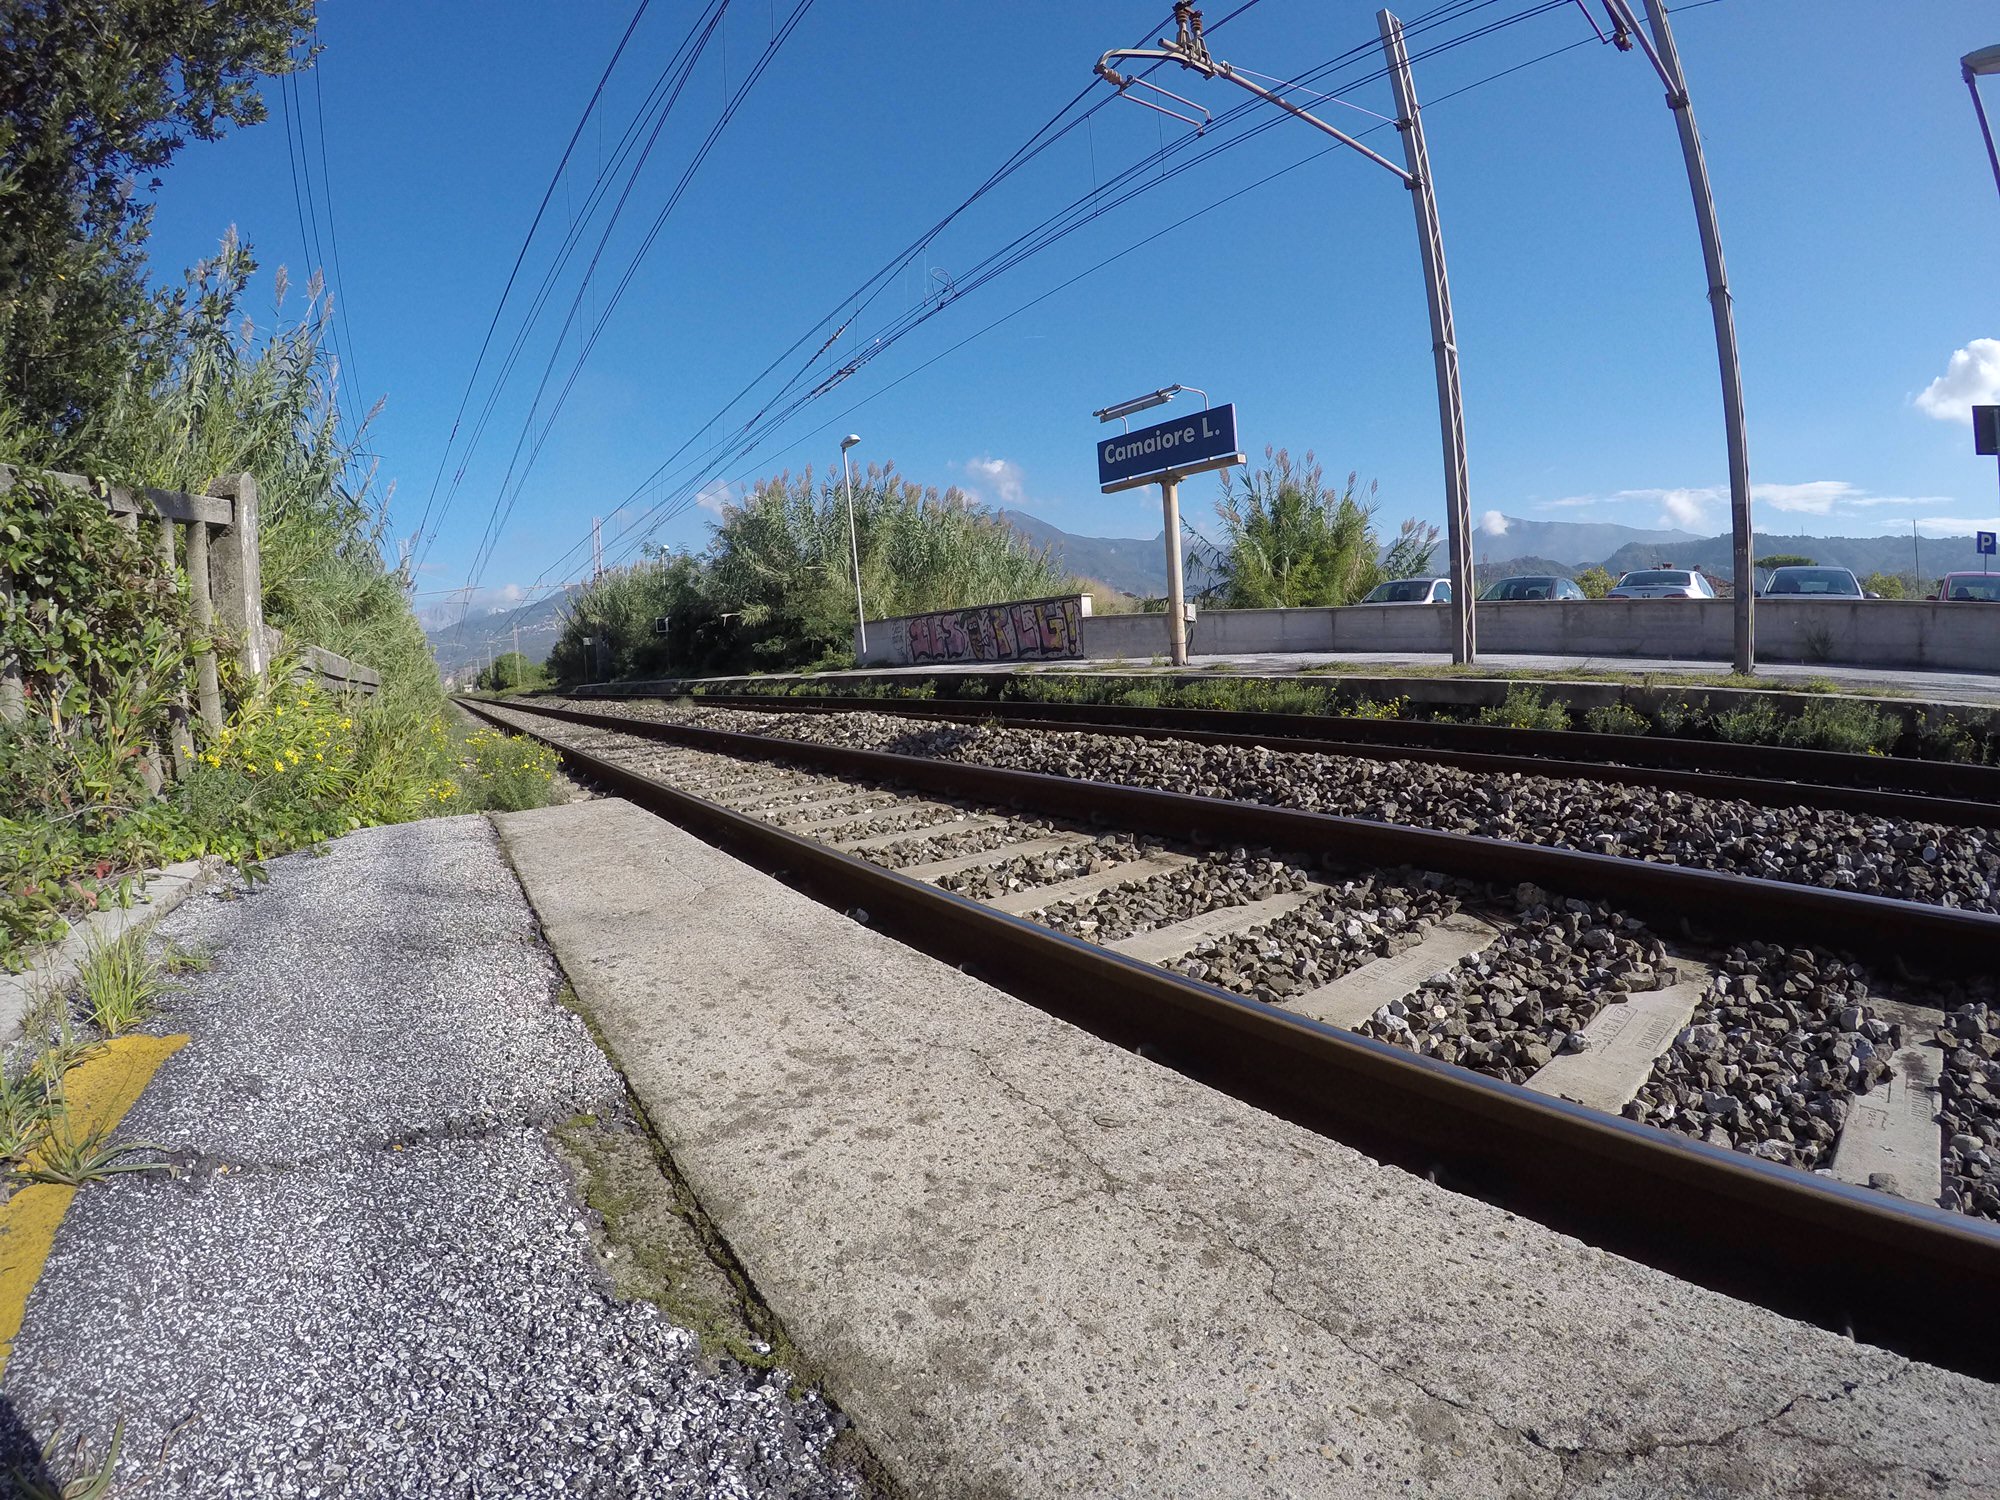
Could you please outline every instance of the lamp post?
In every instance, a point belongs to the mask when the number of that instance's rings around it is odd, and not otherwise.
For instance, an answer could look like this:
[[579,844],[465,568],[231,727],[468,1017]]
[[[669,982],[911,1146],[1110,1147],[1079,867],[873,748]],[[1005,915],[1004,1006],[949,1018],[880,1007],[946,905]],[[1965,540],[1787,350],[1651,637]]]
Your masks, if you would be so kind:
[[867,648],[865,618],[858,550],[858,540],[853,503],[849,450],[860,441],[859,435],[851,434],[843,439],[840,445],[843,466],[847,509],[850,531],[850,544],[857,603],[857,621],[859,654],[865,654]]
[[[1411,192],[1428,297],[1444,462],[1454,663],[1471,663],[1476,657],[1476,629],[1470,554],[1469,486],[1456,338],[1441,233],[1423,128],[1400,21],[1386,9],[1376,15],[1396,104],[1406,166],[1402,167],[1272,90],[1251,81],[1240,69],[1211,57],[1203,33],[1202,15],[1189,0],[1178,0],[1173,9],[1177,35],[1153,48],[1114,49],[1102,55],[1094,71],[1125,94],[1135,87],[1167,92],[1112,68],[1112,59],[1162,60],[1242,88],[1312,126],[1395,176]],[[1151,108],[1163,108],[1142,96],[1131,96]],[[1162,111],[1178,118],[1191,118],[1168,108]],[[1169,95],[1192,108],[1202,107]]]
[[1996,150],[1995,141],[1976,82],[1977,76],[2000,74],[2000,45],[1993,45],[1967,54],[1961,59],[1962,75],[1972,97],[1982,134],[1995,175],[1996,186],[2000,186],[2000,150]]

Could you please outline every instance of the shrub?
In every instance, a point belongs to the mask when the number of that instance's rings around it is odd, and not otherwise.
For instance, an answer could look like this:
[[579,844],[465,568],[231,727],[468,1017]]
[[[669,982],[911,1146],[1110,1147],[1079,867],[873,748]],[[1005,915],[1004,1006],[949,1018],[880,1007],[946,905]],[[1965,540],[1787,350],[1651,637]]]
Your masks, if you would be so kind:
[[1563,704],[1546,702],[1538,689],[1517,685],[1510,688],[1502,704],[1485,706],[1478,712],[1476,723],[1522,729],[1567,730],[1572,726],[1569,715]]
[[1784,741],[1798,747],[1858,754],[1886,755],[1902,735],[1903,727],[1900,716],[1851,699],[1813,700],[1785,726]]
[[491,729],[479,729],[462,740],[458,779],[465,792],[461,802],[463,810],[519,811],[546,806],[553,800],[554,777],[560,763],[557,752],[537,741]]
[[1746,744],[1772,744],[1780,742],[1782,721],[1776,709],[1767,701],[1758,698],[1743,706],[1716,714],[1711,721],[1716,737],[1728,742]]
[[1642,735],[1647,733],[1651,726],[1646,716],[1622,702],[1590,708],[1584,715],[1586,728],[1595,733],[1621,735]]

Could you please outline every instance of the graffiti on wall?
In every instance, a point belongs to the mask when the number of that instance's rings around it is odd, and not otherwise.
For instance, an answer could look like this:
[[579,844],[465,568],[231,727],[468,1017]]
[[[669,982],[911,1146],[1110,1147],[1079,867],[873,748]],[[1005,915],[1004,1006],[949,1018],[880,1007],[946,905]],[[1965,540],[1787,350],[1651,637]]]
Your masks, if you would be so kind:
[[1031,661],[1081,658],[1083,605],[1079,596],[1064,597],[960,609],[915,616],[894,622],[901,660],[908,663]]

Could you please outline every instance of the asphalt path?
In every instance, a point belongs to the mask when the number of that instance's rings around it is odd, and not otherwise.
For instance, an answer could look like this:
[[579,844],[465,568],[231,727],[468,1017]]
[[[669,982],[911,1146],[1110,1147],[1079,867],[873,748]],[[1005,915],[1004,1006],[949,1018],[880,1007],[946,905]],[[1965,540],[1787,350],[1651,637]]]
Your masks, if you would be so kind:
[[577,1115],[623,1109],[623,1083],[558,994],[560,978],[485,818],[463,817],[370,830],[270,864],[271,882],[239,898],[196,897],[165,922],[162,935],[214,955],[155,1026],[193,1038],[156,1076],[120,1134],[164,1147],[181,1174],[120,1177],[85,1187],[63,1225],[0,1388],[0,1468],[37,1469],[38,1451],[60,1433],[54,1479],[72,1478],[76,1443],[96,1463],[123,1421],[118,1493],[176,1496],[849,1496],[856,1486],[825,1458],[840,1418],[814,1395],[791,1396],[786,1378],[703,1357],[697,1338],[647,1303],[614,1300],[592,1250],[590,1219],[547,1132]]

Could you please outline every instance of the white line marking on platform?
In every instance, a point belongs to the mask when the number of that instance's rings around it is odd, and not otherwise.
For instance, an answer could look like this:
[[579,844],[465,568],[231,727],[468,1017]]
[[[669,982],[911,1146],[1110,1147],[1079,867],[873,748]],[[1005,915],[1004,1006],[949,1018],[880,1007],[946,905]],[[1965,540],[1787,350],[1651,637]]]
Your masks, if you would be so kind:
[[1453,969],[1461,959],[1482,951],[1499,937],[1499,928],[1466,913],[1457,913],[1433,925],[1419,944],[1396,955],[1377,958],[1357,969],[1286,1004],[1286,1010],[1351,1030],[1391,1000],[1404,999],[1429,978]]
[[[1655,1062],[1688,1023],[1713,977],[1705,968],[1661,990],[1632,993],[1622,1002],[1609,1005],[1582,1029],[1590,1045],[1585,1051],[1557,1056],[1528,1079],[1525,1087],[1610,1113],[1620,1112],[1651,1076]],[[1676,966],[1687,972],[1692,966],[1677,960]]]
[[1171,854],[1156,854],[1060,882],[1008,892],[989,899],[984,903],[1000,911],[1020,915],[1066,901],[1077,901],[1123,885],[1141,882],[1193,863],[1190,856]]
[[934,882],[950,875],[978,868],[996,866],[1017,858],[1038,856],[1091,843],[1090,835],[1066,834],[1000,846],[991,849],[903,867],[897,872],[916,879]]
[[1108,944],[1116,952],[1155,964],[1185,953],[1206,939],[1236,936],[1297,910],[1325,892],[1323,887],[1310,887],[1235,906],[1218,907],[1172,924],[1143,931]]

